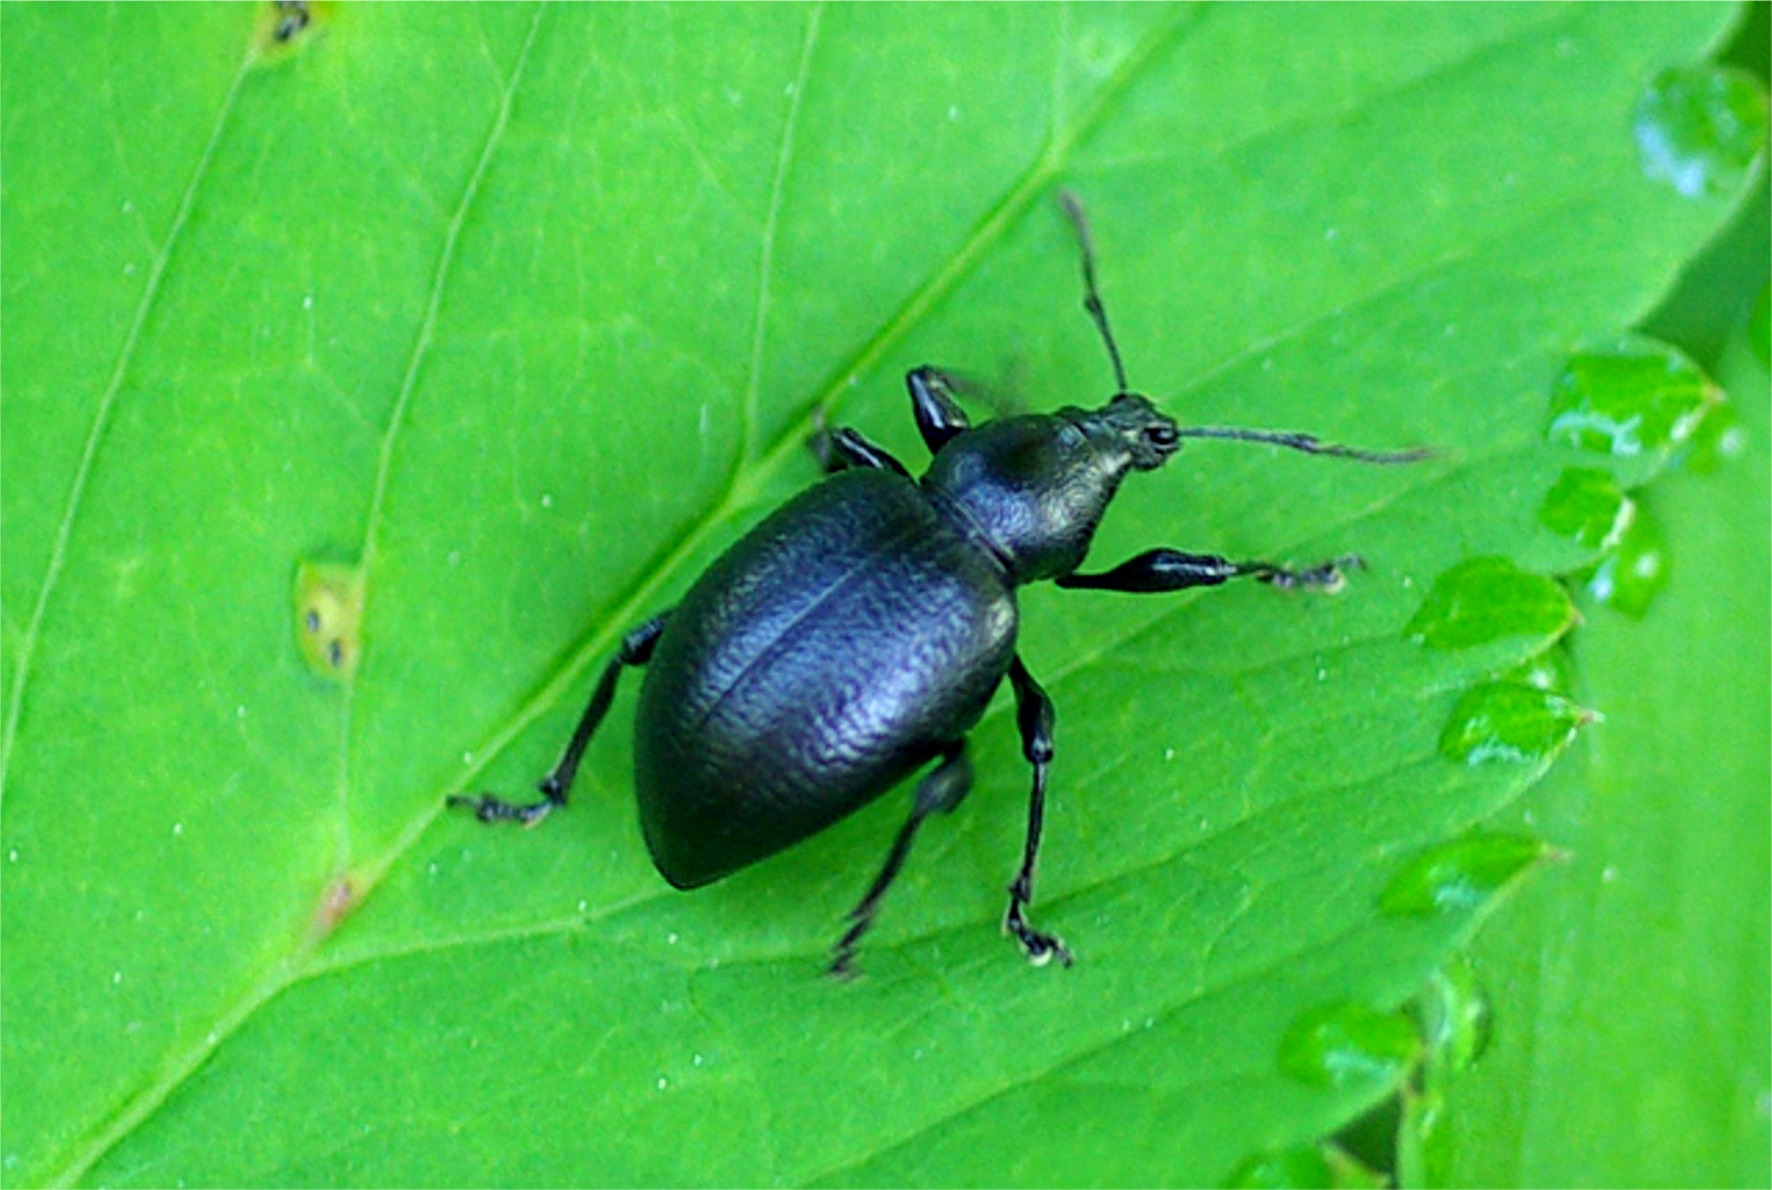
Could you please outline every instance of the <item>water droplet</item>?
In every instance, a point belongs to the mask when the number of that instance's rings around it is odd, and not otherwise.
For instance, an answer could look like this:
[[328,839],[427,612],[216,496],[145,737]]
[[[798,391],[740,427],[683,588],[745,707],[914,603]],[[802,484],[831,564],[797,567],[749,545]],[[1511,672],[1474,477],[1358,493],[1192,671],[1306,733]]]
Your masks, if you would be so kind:
[[1609,865],[1602,869],[1601,878],[1604,883],[1610,883],[1615,882],[1618,877],[1618,871],[1615,866]]
[[1767,99],[1756,79],[1742,71],[1707,63],[1662,71],[1639,100],[1633,116],[1633,128],[1643,170],[1649,177],[1669,184],[1680,194],[1690,199],[1726,193],[1740,187],[1760,150],[1767,128]]
[[1700,423],[1708,406],[1721,399],[1721,392],[1692,361],[1670,346],[1638,336],[1626,336],[1607,346],[1574,354],[1553,383],[1546,435],[1552,442],[1619,457],[1635,457],[1647,451],[1663,451],[1688,439]]
[[656,1086],[658,1091],[662,1092],[666,1090],[668,1086],[668,1081],[666,1077],[660,1076],[657,1080]]
[[117,970],[112,973],[111,982],[115,985],[120,985],[123,980],[123,971]]
[[1439,739],[1440,755],[1472,766],[1499,761],[1529,763],[1547,760],[1568,744],[1577,729],[1594,718],[1593,713],[1558,693],[1536,687],[1508,682],[1494,682],[1471,688],[1459,699]]
[[1257,1155],[1246,1160],[1238,1166],[1227,1181],[1228,1187],[1252,1190],[1326,1190],[1337,1185],[1334,1172],[1324,1154],[1315,1145],[1301,1145],[1293,1148]]
[[9,862],[15,864],[19,862],[20,852],[15,848],[9,850],[8,857]]
[[132,214],[135,208],[132,201],[126,200],[122,203],[121,209],[123,214]]
[[172,827],[171,833],[175,836],[182,836],[184,829],[184,824],[181,822],[175,822]]
[[1664,537],[1658,523],[1646,513],[1640,513],[1622,538],[1617,547],[1594,567],[1586,583],[1587,592],[1599,602],[1634,619],[1641,619],[1666,584],[1669,564]]
[[1416,1004],[1423,1038],[1429,1048],[1430,1060],[1442,1071],[1454,1073],[1469,1069],[1487,1048],[1492,1030],[1492,1018],[1489,1000],[1477,981],[1475,970],[1467,957],[1456,955],[1431,974]]
[[1337,229],[1330,227],[1325,229],[1324,238],[1327,241],[1334,241],[1338,235]]
[[469,766],[473,764],[474,760],[474,753],[471,751],[464,751],[461,756],[461,761],[464,766]]
[[1559,644],[1538,654],[1502,676],[1501,681],[1528,686],[1545,691],[1566,694],[1573,690],[1573,665],[1568,650]]
[[310,293],[303,296],[301,305],[304,310],[311,310],[314,305],[314,296]]
[[1402,1013],[1383,1013],[1360,1004],[1342,1003],[1311,1009],[1297,1019],[1283,1037],[1278,1056],[1280,1070],[1291,1078],[1308,1085],[1341,1089],[1376,1087],[1400,1078],[1417,1052],[1419,1041],[1414,1024]]
[[960,116],[960,109],[956,106],[949,106],[947,113],[947,117],[950,122],[957,122]]
[[1539,507],[1538,521],[1554,532],[1590,549],[1607,549],[1616,544],[1635,515],[1635,504],[1624,493],[1610,473],[1600,469],[1571,467],[1564,470]]
[[1550,849],[1537,838],[1494,833],[1470,834],[1431,849],[1407,863],[1388,884],[1380,898],[1380,908],[1387,914],[1422,917],[1468,913],[1481,907],[1508,882],[1550,854]]
[[582,914],[586,912],[588,908],[588,901],[585,899],[579,899],[576,906],[578,912]]
[[552,495],[543,493],[540,501],[542,508],[552,508],[554,500]]
[[1726,399],[1709,408],[1692,438],[1683,465],[1696,474],[1711,474],[1741,455],[1747,444],[1747,435],[1740,423],[1739,413],[1734,403]]
[[294,593],[298,644],[310,670],[331,681],[348,682],[355,673],[361,654],[360,630],[364,604],[363,576],[359,568],[330,563],[303,562],[298,566]]
[[676,932],[672,932],[667,935],[667,943],[672,946],[679,944],[679,936]]
[[1173,747],[1165,747],[1163,757],[1166,762],[1174,760],[1177,754]]
[[1574,620],[1574,610],[1564,589],[1552,579],[1524,571],[1503,557],[1480,557],[1463,562],[1440,575],[1405,631],[1410,639],[1435,648],[1454,649],[1473,647],[1513,636],[1559,636]]

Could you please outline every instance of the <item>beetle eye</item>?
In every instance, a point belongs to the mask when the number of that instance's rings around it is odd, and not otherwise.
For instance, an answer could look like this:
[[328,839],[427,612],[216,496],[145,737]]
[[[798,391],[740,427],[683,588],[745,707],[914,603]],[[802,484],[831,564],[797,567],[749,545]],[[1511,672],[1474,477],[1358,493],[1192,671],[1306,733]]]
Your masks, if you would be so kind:
[[1153,425],[1146,429],[1145,434],[1147,441],[1158,448],[1167,449],[1174,447],[1178,441],[1178,433],[1174,427],[1166,425]]

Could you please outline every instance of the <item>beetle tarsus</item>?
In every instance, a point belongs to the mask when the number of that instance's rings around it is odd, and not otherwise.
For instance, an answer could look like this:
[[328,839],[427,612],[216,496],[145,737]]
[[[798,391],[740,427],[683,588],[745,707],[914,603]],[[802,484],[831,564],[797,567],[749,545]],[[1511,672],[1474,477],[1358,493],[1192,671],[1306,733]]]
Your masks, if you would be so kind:
[[1241,572],[1256,578],[1260,581],[1282,590],[1311,589],[1333,594],[1340,591],[1346,583],[1345,571],[1364,568],[1364,560],[1357,555],[1344,555],[1309,568],[1294,570],[1262,563],[1250,564]]
[[1010,886],[1011,902],[1004,921],[1004,929],[1017,940],[1030,964],[1044,967],[1055,960],[1063,967],[1071,967],[1074,962],[1073,954],[1058,936],[1034,929],[1028,923],[1023,912],[1031,900],[1020,877]]
[[1025,868],[1009,886],[1010,904],[1003,923],[1004,931],[1014,937],[1021,946],[1028,961],[1035,966],[1045,966],[1056,959],[1062,967],[1070,967],[1074,961],[1074,956],[1065,944],[1055,935],[1034,929],[1027,920],[1025,912],[1032,902],[1031,873]]
[[544,781],[543,792],[548,795],[542,801],[531,803],[512,803],[487,792],[474,796],[454,795],[446,799],[449,806],[469,809],[480,822],[515,821],[526,827],[534,826],[560,805],[564,805],[564,799],[548,792]]

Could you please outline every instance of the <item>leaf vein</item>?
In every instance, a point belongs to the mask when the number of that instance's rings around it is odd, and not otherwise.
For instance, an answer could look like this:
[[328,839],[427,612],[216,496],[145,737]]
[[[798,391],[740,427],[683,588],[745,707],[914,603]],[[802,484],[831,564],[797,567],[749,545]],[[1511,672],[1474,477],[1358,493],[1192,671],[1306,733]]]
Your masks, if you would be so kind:
[[0,739],[0,799],[4,799],[9,768],[27,686],[31,678],[37,641],[67,558],[68,548],[97,456],[111,424],[119,392],[135,358],[144,327],[157,302],[168,263],[181,238],[254,59],[250,53],[244,56],[218,110],[215,122],[194,167],[168,231],[152,263],[139,300],[89,428],[51,548],[41,586],[19,645],[14,678],[7,702],[3,735]]

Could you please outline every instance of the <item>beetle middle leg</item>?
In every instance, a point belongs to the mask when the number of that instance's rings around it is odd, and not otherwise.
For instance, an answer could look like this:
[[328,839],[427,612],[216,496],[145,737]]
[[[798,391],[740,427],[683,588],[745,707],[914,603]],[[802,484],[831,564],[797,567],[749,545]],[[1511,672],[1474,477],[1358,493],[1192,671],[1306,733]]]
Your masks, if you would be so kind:
[[625,636],[615,656],[606,667],[560,760],[538,786],[544,798],[533,803],[512,803],[489,793],[472,796],[452,795],[448,800],[449,806],[470,808],[482,822],[514,820],[528,826],[538,823],[556,808],[564,806],[586,747],[611,706],[621,669],[645,665],[649,661],[671,613],[667,611],[638,626]]
[[821,423],[814,433],[810,446],[825,472],[829,474],[852,468],[889,470],[909,478],[908,470],[893,454],[871,441],[858,431],[848,427],[839,427],[833,430],[825,428]]
[[1238,577],[1251,577],[1282,589],[1304,589],[1337,590],[1344,584],[1344,570],[1363,567],[1361,558],[1349,554],[1305,569],[1291,569],[1268,562],[1234,562],[1215,555],[1191,554],[1161,547],[1139,555],[1107,571],[1090,574],[1075,573],[1056,578],[1056,586],[1071,589],[1097,589],[1139,593],[1159,593],[1201,586],[1216,586]]
[[1021,868],[1009,887],[1010,901],[1003,927],[1016,937],[1031,963],[1042,966],[1056,958],[1065,967],[1073,963],[1073,956],[1058,937],[1035,930],[1028,924],[1024,911],[1031,902],[1034,871],[1041,838],[1048,769],[1054,753],[1053,744],[1055,709],[1051,700],[1017,655],[1013,660],[1009,673],[1017,704],[1017,720],[1025,756],[1033,767],[1026,842]]
[[862,899],[848,915],[850,926],[834,947],[828,973],[833,977],[846,978],[854,974],[853,962],[861,938],[871,928],[881,900],[901,870],[919,826],[932,812],[949,812],[959,805],[971,788],[973,775],[964,739],[944,747],[939,764],[918,783],[911,814],[900,830],[879,873]]

